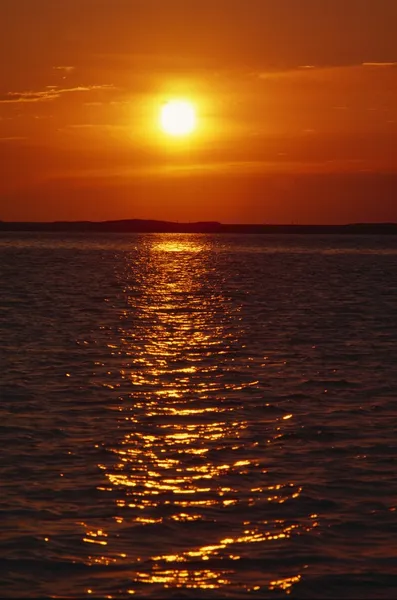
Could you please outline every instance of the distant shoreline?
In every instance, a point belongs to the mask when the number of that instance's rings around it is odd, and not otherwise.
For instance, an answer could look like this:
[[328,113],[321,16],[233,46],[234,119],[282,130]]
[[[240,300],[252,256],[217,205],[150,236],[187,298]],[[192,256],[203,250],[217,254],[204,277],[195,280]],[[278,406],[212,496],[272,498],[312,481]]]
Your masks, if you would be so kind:
[[357,223],[341,225],[256,224],[224,224],[217,222],[199,222],[185,223],[151,220],[133,219],[95,222],[91,221],[24,222],[12,222],[0,221],[0,232],[57,232],[62,233],[66,232],[127,233],[227,233],[254,234],[334,234],[397,235],[397,223]]

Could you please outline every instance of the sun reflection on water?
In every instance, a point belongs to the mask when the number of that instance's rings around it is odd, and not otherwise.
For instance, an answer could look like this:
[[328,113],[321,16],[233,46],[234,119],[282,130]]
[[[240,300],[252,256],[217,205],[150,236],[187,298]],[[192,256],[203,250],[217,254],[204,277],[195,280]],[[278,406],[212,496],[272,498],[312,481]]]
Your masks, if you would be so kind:
[[264,559],[272,553],[272,547],[314,528],[314,519],[295,521],[291,518],[278,518],[276,508],[299,499],[302,487],[286,479],[275,483],[270,477],[266,458],[269,447],[293,421],[293,414],[267,417],[260,426],[263,436],[252,436],[252,426],[244,406],[249,402],[264,408],[263,387],[251,371],[249,361],[240,361],[245,351],[241,326],[241,305],[228,296],[224,282],[219,281],[205,236],[183,236],[182,240],[167,236],[153,236],[146,249],[145,264],[136,270],[133,263],[126,266],[123,283],[128,305],[121,316],[118,338],[109,345],[113,364],[119,365],[119,386],[130,391],[120,397],[118,435],[111,444],[106,444],[106,458],[99,465],[107,480],[99,490],[112,496],[114,503],[114,516],[106,529],[85,528],[84,542],[98,548],[98,555],[89,557],[89,564],[109,564],[128,561],[131,580],[129,594],[136,591],[135,586],[145,584],[166,588],[215,589],[230,585],[233,581],[247,590],[267,589],[288,591],[301,577],[295,574],[283,579],[280,574],[253,569],[244,584],[244,573],[238,565],[254,555]]

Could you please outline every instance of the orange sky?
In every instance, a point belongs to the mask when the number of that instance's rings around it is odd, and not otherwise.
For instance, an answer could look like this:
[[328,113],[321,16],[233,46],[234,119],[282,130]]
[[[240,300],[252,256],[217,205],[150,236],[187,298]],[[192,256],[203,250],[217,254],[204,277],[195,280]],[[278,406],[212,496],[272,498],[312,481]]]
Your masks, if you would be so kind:
[[[146,218],[177,220],[217,220],[229,222],[339,223],[357,221],[397,221],[397,0],[0,0],[0,220],[36,220]],[[157,128],[158,112],[163,102],[174,97],[190,98],[198,108],[199,127],[193,135],[180,141],[166,136]]]

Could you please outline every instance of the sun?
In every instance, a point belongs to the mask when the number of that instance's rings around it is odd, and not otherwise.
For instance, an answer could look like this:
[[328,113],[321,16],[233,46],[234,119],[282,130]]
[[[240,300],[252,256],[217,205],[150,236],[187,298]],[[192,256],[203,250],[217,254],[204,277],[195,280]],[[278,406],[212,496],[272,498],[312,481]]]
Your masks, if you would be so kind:
[[194,105],[190,102],[183,100],[171,100],[162,105],[160,116],[160,124],[163,131],[167,134],[174,136],[185,136],[191,134],[196,129],[197,123],[196,111]]

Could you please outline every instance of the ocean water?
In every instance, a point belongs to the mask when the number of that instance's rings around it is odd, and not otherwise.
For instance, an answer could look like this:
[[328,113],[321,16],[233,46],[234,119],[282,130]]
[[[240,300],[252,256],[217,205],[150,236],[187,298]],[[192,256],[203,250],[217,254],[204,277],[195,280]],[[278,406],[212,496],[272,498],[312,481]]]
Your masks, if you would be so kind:
[[397,594],[397,237],[229,235],[67,235],[14,233],[0,236],[0,346],[1,350],[0,459],[0,573],[2,597],[99,598],[394,598]]

